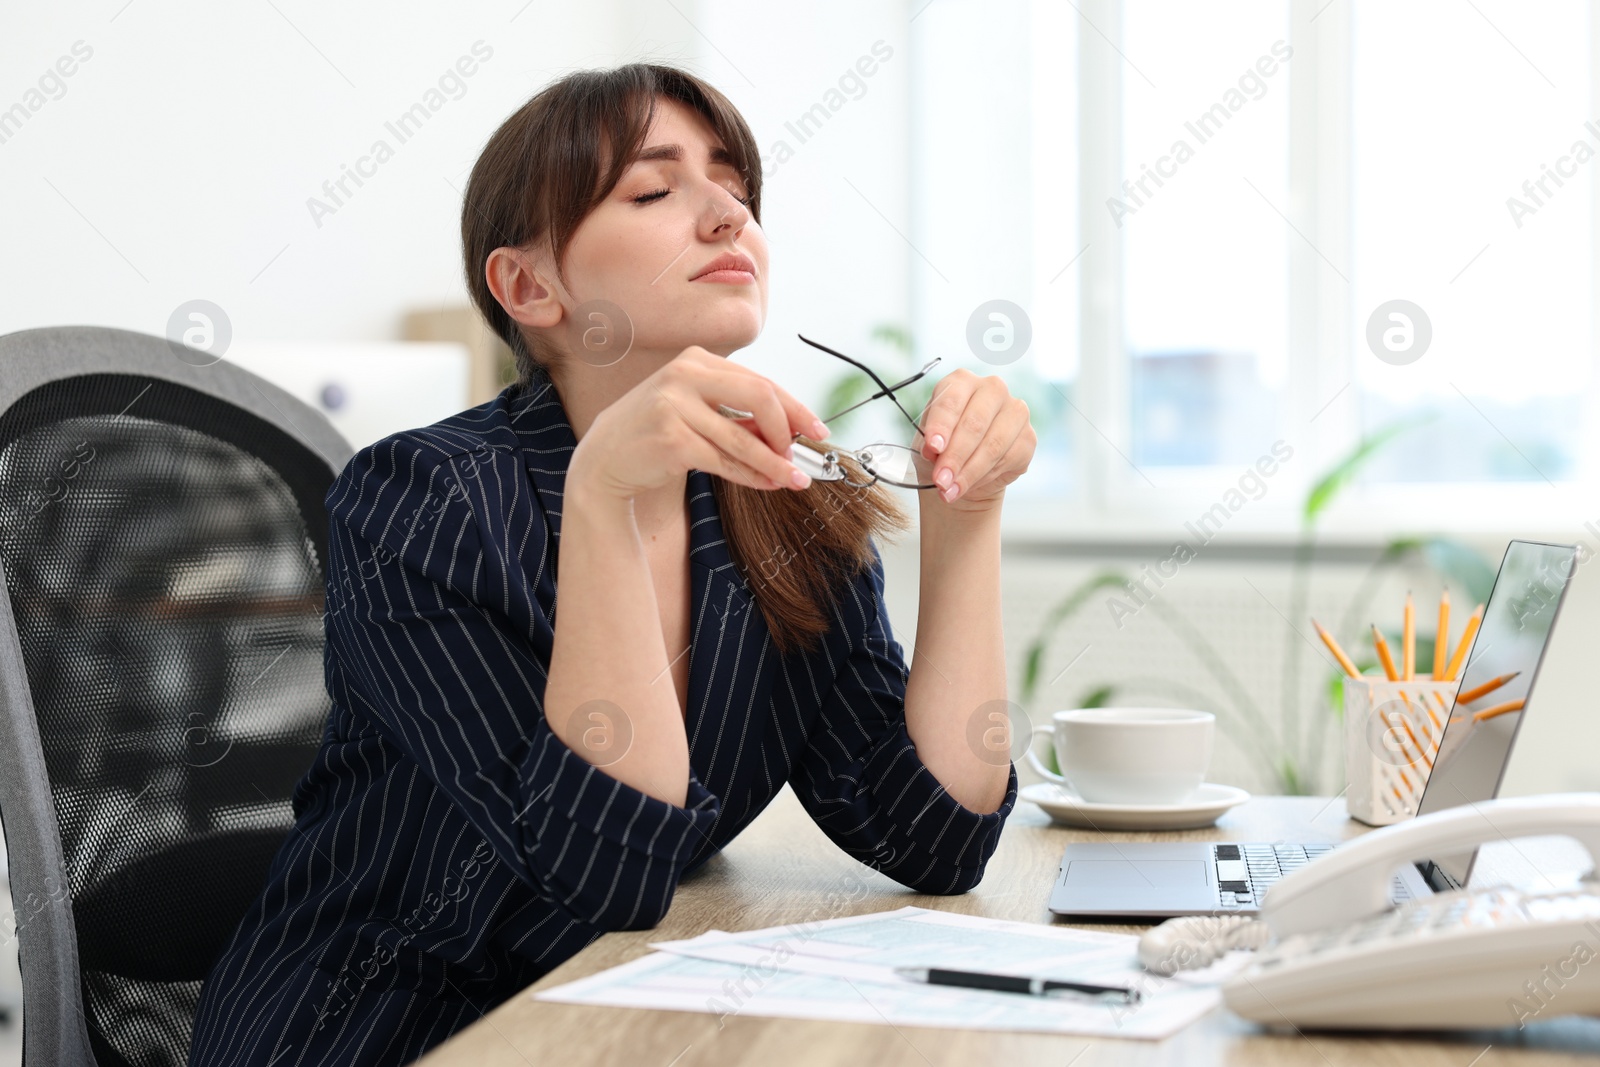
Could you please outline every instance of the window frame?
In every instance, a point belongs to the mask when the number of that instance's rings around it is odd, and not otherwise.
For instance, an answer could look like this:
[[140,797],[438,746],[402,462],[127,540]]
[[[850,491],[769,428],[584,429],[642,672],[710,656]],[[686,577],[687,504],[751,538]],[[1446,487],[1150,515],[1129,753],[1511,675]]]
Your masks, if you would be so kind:
[[[1010,534],[1050,539],[1122,533],[1142,537],[1184,537],[1185,522],[1218,502],[1247,466],[1164,467],[1145,475],[1131,463],[1130,359],[1123,339],[1123,243],[1104,206],[1125,178],[1122,154],[1123,0],[1078,0],[1077,67],[1078,133],[1078,242],[1087,246],[1078,268],[1078,370],[1065,416],[1075,488],[1059,498],[1012,494],[1005,522]],[[1289,30],[1294,60],[1284,64],[1289,95],[1289,202],[1282,210],[1299,235],[1288,233],[1288,369],[1282,397],[1284,438],[1295,454],[1270,480],[1268,493],[1234,513],[1225,535],[1277,539],[1300,530],[1302,502],[1318,476],[1359,444],[1362,432],[1352,288],[1324,263],[1352,264],[1353,22],[1350,4],[1323,0],[1289,0]],[[1561,529],[1577,532],[1588,520],[1600,525],[1600,504],[1584,510],[1600,483],[1600,299],[1591,304],[1591,347],[1575,478],[1552,487],[1541,480],[1354,484],[1343,493],[1321,523],[1325,533],[1363,539],[1387,537],[1398,529],[1459,533]],[[1600,14],[1589,25],[1591,114],[1600,114]],[[1600,179],[1591,183],[1590,252],[1596,284],[1600,284]],[[1472,515],[1450,510],[1465,498],[1473,501]]]

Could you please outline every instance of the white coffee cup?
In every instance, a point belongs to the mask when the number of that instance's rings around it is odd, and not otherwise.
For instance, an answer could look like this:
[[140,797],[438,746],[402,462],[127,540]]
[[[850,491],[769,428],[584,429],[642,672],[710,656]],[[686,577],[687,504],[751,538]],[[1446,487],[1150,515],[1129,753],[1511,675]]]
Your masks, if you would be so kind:
[[1064,774],[1057,775],[1046,768],[1031,746],[1026,755],[1033,768],[1047,779],[1071,788],[1085,801],[1120,804],[1176,804],[1189,799],[1203,782],[1214,748],[1215,716],[1209,712],[1185,709],[1126,707],[1106,707],[1054,711],[1051,724],[1033,727],[1033,738],[1044,732],[1052,735],[1057,761]]

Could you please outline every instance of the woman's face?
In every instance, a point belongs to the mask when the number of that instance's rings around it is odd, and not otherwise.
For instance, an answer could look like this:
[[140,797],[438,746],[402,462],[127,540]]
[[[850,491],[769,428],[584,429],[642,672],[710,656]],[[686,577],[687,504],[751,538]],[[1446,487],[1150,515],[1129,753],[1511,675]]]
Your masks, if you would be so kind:
[[[619,307],[632,325],[632,348],[642,353],[663,352],[669,359],[693,344],[725,356],[757,339],[766,317],[768,250],[764,235],[743,202],[749,191],[705,119],[696,111],[668,98],[657,98],[655,115],[638,158],[627,168],[613,192],[580,223],[567,250],[566,272],[572,304],[567,307],[567,349],[585,359],[585,332],[601,321],[589,315],[585,303],[602,299]],[[738,257],[737,269],[706,272],[720,257]]]

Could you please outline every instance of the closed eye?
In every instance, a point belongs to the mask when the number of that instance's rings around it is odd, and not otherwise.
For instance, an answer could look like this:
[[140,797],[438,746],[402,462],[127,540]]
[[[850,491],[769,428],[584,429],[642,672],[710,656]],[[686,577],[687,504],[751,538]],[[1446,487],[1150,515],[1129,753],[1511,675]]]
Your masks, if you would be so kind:
[[[651,192],[640,194],[631,198],[631,202],[638,204],[646,204],[655,202],[669,194],[669,189],[663,188]],[[743,205],[749,206],[749,197],[740,197],[736,195],[735,198]]]

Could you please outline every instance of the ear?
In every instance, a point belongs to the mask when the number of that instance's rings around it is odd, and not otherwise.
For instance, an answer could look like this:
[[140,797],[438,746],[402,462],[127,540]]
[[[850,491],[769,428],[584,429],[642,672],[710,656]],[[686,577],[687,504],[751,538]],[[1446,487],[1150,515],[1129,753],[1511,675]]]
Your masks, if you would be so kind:
[[502,246],[490,252],[485,265],[486,281],[493,295],[514,321],[528,327],[546,329],[557,325],[566,314],[562,299],[566,293],[555,276],[553,259],[541,248]]

